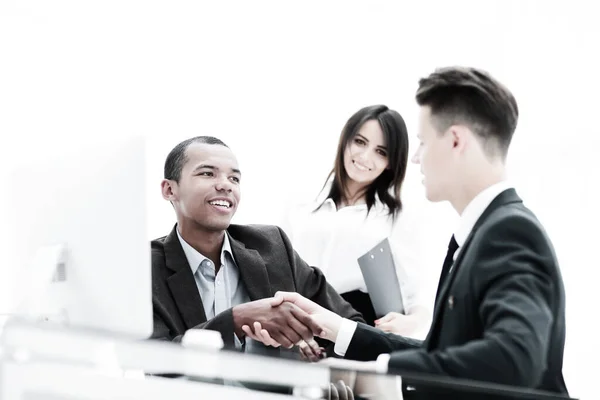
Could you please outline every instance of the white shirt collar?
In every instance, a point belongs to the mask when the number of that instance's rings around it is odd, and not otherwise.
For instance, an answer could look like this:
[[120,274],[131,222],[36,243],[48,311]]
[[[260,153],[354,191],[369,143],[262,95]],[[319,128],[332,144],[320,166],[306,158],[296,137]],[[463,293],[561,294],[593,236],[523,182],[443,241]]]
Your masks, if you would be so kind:
[[[195,249],[183,239],[179,232],[177,227],[177,235],[192,271],[195,274],[201,262],[208,258],[203,255]],[[233,255],[231,249],[230,242],[226,231],[221,252],[220,261],[221,259],[221,265],[226,265],[225,252],[228,252],[233,260]]]
[[507,189],[513,187],[506,181],[502,181],[488,187],[479,193],[465,208],[460,218],[458,228],[454,233],[455,239],[459,247],[462,247],[478,219],[479,219],[485,210],[498,195]]

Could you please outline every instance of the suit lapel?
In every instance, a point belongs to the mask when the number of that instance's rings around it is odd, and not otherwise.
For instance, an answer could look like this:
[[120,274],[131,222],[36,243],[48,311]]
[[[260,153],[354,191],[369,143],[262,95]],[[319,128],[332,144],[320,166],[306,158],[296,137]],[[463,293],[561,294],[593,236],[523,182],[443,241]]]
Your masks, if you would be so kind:
[[164,246],[166,266],[175,273],[167,278],[167,283],[177,306],[188,329],[206,321],[206,317],[201,297],[198,290],[193,274],[180,242],[176,230],[176,226],[166,238],[164,242]]
[[239,271],[241,279],[251,300],[256,300],[269,297],[273,295],[266,267],[264,260],[256,250],[247,248],[243,243],[235,239],[230,234],[230,243],[233,255]]
[[461,266],[465,255],[469,251],[469,246],[477,230],[494,211],[499,208],[506,205],[522,201],[514,189],[507,189],[499,194],[489,205],[478,219],[468,236],[463,245],[459,248],[457,257],[451,269],[451,273],[441,282],[442,288],[434,308],[433,322],[426,340],[429,344],[432,335],[436,333],[442,318],[445,303],[447,299],[448,293]]

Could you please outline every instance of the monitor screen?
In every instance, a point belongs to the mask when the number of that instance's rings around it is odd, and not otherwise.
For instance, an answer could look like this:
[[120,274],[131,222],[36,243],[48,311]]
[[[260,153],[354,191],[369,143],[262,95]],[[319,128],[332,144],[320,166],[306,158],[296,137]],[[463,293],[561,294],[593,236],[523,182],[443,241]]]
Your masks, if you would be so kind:
[[73,140],[66,146],[58,146],[38,157],[25,158],[8,173],[8,179],[5,183],[11,194],[2,210],[8,223],[3,228],[8,240],[3,244],[6,264],[0,270],[9,294],[1,306],[0,314],[123,335],[132,338],[148,338],[152,332],[152,314],[150,248],[147,240],[145,139],[139,137],[122,137]]

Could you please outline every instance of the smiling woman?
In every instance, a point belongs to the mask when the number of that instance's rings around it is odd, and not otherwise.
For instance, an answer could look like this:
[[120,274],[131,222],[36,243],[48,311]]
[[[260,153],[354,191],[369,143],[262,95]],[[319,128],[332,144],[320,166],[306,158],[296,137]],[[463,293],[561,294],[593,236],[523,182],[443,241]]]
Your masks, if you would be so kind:
[[[415,233],[414,214],[407,210],[400,196],[407,168],[409,142],[405,122],[400,114],[384,105],[375,105],[362,108],[349,118],[341,133],[333,169],[316,200],[293,207],[282,226],[291,239],[294,247],[307,262],[321,269],[330,283],[357,311],[361,312],[368,323],[384,330],[407,335],[414,335],[428,320],[427,300],[421,287],[425,271],[421,266],[422,258],[418,251],[420,244]],[[406,314],[391,313],[386,316],[376,315],[363,277],[357,259],[386,237],[390,239]]]

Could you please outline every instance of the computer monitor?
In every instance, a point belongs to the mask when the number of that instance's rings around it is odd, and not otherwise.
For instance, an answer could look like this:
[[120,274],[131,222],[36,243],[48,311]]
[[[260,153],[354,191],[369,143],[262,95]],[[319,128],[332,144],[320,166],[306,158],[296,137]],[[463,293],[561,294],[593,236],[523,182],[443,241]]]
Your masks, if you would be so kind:
[[26,149],[21,149],[21,163],[13,165],[4,184],[10,191],[10,196],[5,198],[4,221],[9,222],[3,228],[8,239],[4,244],[5,265],[0,268],[0,280],[6,274],[10,280],[10,296],[0,311],[10,317],[61,324],[71,328],[89,329],[136,339],[148,338],[152,332],[151,276],[150,249],[147,239],[145,139],[141,137],[123,137],[119,138],[82,138],[54,146],[33,157]]

